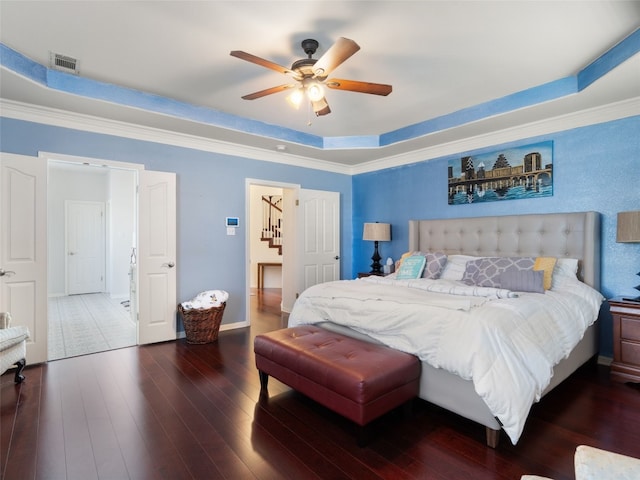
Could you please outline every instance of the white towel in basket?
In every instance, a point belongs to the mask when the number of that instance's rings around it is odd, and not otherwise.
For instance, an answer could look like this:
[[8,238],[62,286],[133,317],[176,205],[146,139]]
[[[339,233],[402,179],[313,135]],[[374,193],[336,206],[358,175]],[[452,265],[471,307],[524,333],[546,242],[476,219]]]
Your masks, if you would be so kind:
[[192,299],[181,304],[184,309],[205,309],[213,307],[218,307],[227,301],[229,296],[227,291],[221,290],[210,290],[199,293]]

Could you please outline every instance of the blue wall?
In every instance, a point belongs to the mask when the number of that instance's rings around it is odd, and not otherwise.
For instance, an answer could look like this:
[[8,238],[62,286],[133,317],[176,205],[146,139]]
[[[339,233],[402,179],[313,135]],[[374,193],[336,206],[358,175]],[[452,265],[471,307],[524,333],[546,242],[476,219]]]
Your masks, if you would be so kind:
[[[407,248],[407,220],[421,218],[450,218],[525,213],[539,213],[595,210],[602,214],[602,262],[601,291],[607,297],[638,294],[633,288],[640,280],[635,275],[640,269],[640,245],[615,243],[616,215],[619,211],[640,209],[640,116],[527,139],[405,166],[354,176],[350,176],[154,143],[4,118],[0,118],[0,144],[2,151],[34,156],[40,151],[143,164],[146,169],[175,172],[177,176],[178,198],[178,301],[184,301],[203,289],[220,288],[228,290],[232,298],[225,313],[224,323],[244,321],[246,273],[244,234],[228,238],[223,223],[224,216],[245,216],[245,177],[300,185],[304,188],[337,191],[341,194],[342,239],[342,278],[351,278],[359,271],[368,271],[373,245],[361,240],[362,224],[371,220],[392,223],[393,241],[379,245],[381,256],[397,259]],[[447,203],[447,162],[465,155],[491,152],[499,148],[548,140],[554,141],[554,196],[546,198],[453,206]],[[601,355],[612,356],[610,316],[605,313],[602,323]]]
[[[360,234],[364,222],[380,221],[392,223],[392,242],[380,244],[380,253],[384,260],[390,255],[395,261],[406,251],[408,240],[408,220],[469,217],[514,214],[586,211],[599,211],[602,215],[602,246],[601,291],[605,297],[639,294],[633,288],[640,280],[635,274],[640,271],[640,244],[616,244],[616,214],[621,211],[640,209],[640,116],[630,118],[518,141],[405,166],[353,176],[353,191],[354,271],[367,271],[373,249],[371,242],[363,242]],[[467,155],[491,152],[501,148],[548,140],[554,141],[553,180],[554,192],[552,197],[463,205],[449,205],[447,195],[447,161]],[[612,332],[610,316],[605,311],[601,328],[601,355],[612,356]]]
[[[245,213],[245,179],[249,178],[300,185],[307,189],[335,191],[340,193],[342,223],[341,254],[343,260],[341,277],[350,277],[352,260],[351,231],[351,176],[269,162],[265,162],[161,144],[75,130],[4,118],[0,118],[0,145],[3,152],[34,156],[40,151],[141,164],[148,170],[175,172],[177,176],[177,245],[178,249],[177,293],[179,302],[187,300],[203,290],[220,288],[229,291],[230,297],[223,321],[229,323],[245,321],[246,278],[244,217]],[[237,236],[227,236],[224,221],[226,216],[240,216],[241,226]]]

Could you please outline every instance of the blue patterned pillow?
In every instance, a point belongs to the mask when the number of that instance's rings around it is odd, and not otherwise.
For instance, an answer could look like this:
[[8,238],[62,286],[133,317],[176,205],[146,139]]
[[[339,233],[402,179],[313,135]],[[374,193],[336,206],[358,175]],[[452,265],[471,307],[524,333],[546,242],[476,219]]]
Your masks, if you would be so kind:
[[501,288],[500,283],[500,275],[507,270],[532,270],[536,259],[533,257],[484,257],[479,259],[468,261],[465,270],[462,280],[465,284],[487,287]]
[[540,270],[524,270],[508,269],[501,273],[499,277],[500,288],[520,292],[545,293],[544,284],[544,271]]

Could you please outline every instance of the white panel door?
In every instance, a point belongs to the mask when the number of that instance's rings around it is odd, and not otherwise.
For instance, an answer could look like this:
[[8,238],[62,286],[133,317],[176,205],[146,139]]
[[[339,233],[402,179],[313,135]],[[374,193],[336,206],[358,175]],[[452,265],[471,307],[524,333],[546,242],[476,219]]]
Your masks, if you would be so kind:
[[174,173],[147,171],[140,171],[139,198],[138,292],[139,344],[146,344],[176,339],[176,218],[176,178]]
[[105,228],[104,203],[100,202],[80,201],[67,201],[65,205],[66,233],[67,277],[67,291],[69,295],[101,292],[105,291]]
[[12,325],[27,325],[31,336],[27,344],[27,364],[41,363],[47,361],[47,170],[47,161],[41,158],[2,153],[0,159],[0,311],[9,311],[12,316]]
[[297,268],[299,269],[298,293],[315,284],[336,280],[340,279],[340,205],[339,192],[335,192],[300,189],[298,216],[298,244],[297,248],[298,256]]

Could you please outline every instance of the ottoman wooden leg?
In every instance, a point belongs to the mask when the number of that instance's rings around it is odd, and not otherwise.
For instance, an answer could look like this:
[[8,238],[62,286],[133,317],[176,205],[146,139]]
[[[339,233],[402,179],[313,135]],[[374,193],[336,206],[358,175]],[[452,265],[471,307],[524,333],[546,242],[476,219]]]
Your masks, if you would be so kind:
[[259,370],[258,372],[259,374],[261,390],[261,394],[268,394],[268,381],[269,375],[263,371]]

